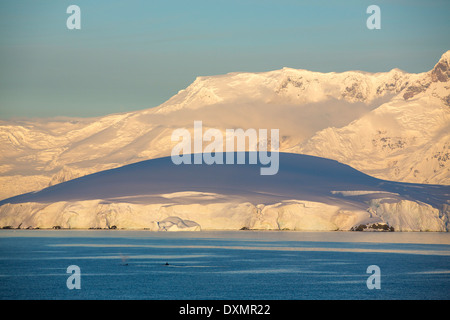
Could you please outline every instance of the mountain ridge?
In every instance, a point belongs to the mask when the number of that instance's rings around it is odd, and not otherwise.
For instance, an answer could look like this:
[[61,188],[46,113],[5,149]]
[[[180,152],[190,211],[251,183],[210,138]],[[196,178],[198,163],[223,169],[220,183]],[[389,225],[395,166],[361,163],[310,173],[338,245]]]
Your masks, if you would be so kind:
[[292,68],[256,73],[231,73],[224,75],[199,77],[189,86],[158,107],[85,119],[38,120],[4,121],[0,124],[0,199],[37,190],[69,179],[135,162],[169,155],[173,144],[170,139],[173,130],[182,127],[192,130],[193,120],[203,120],[204,128],[216,128],[223,131],[228,128],[280,128],[280,151],[303,153],[338,160],[364,172],[383,179],[410,182],[450,184],[449,163],[450,140],[449,135],[449,62],[450,51],[446,51],[431,71],[415,74],[407,73],[395,68],[387,72],[371,73],[356,71],[322,73]]

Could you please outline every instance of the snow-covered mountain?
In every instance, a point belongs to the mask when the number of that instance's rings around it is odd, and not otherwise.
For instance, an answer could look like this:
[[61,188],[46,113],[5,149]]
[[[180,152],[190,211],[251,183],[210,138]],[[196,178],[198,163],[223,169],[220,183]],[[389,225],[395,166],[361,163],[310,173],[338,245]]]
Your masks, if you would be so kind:
[[174,129],[182,127],[192,130],[194,120],[202,120],[204,129],[213,128],[224,130],[230,128],[280,129],[280,151],[309,154],[338,160],[375,177],[406,182],[450,184],[449,164],[450,130],[449,50],[430,72],[411,74],[395,69],[388,72],[372,73],[358,71],[323,73],[285,68],[280,70],[258,73],[233,73],[217,76],[199,77],[187,88],[156,108],[92,118],[35,119],[0,122],[0,199],[36,190],[84,175],[141,161],[169,155],[174,144],[170,138]]
[[386,181],[374,178],[333,160],[298,154],[279,153],[280,169],[278,174],[268,176],[260,175],[260,163],[233,165],[226,164],[174,165],[169,157],[154,159],[96,173],[55,185],[42,190],[0,201],[0,227],[23,228],[145,228],[151,230],[238,230],[244,228],[250,229],[301,230],[347,230],[360,225],[383,225],[393,227],[395,231],[448,231],[450,208],[448,201],[450,186],[412,184]]
[[381,178],[400,181],[449,184],[450,180],[450,51],[447,51],[432,70],[409,81],[403,90],[389,101],[342,128],[331,127],[320,131],[311,138],[289,150],[293,152],[311,154],[324,157],[328,157],[350,165],[371,175]]

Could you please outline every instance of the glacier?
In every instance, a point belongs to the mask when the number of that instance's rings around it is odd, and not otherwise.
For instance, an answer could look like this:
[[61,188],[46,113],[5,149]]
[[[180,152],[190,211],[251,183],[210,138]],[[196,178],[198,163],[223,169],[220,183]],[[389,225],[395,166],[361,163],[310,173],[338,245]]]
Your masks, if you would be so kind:
[[255,128],[280,129],[280,151],[317,156],[337,160],[365,173],[381,179],[413,183],[450,184],[450,97],[449,90],[450,68],[450,51],[446,51],[430,71],[415,74],[396,69],[385,72],[371,73],[360,71],[332,72],[325,73],[289,68],[264,72],[235,72],[222,75],[201,76],[161,105],[146,109],[91,118],[22,119],[0,121],[0,199],[37,190],[82,176],[146,160],[169,156],[172,149],[171,134],[177,128],[190,128],[194,120],[202,120],[205,130],[215,128],[225,132],[225,128]]
[[[27,193],[0,201],[0,227],[15,228],[76,228],[143,229],[154,231],[183,231],[252,229],[259,230],[345,231],[362,224],[386,223],[397,231],[448,231],[449,202],[450,186],[396,182],[374,178],[338,161],[312,156],[287,153],[279,153],[280,167],[278,174],[271,176],[261,176],[259,172],[260,164],[221,165],[217,164],[174,165],[169,157],[153,159],[95,173],[51,186],[36,192]],[[251,156],[246,152],[245,157]]]

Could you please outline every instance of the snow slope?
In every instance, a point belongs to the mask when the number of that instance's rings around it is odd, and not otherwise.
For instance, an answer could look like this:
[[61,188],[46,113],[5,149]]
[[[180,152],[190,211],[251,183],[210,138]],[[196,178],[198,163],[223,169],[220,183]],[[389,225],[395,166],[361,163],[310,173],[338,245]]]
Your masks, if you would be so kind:
[[173,144],[170,139],[173,130],[184,127],[192,131],[194,120],[203,120],[204,130],[215,128],[222,130],[238,128],[280,129],[280,150],[293,153],[304,153],[337,160],[379,178],[406,182],[450,184],[449,163],[450,133],[449,50],[430,72],[411,74],[395,69],[388,72],[372,73],[357,71],[323,73],[289,68],[261,73],[231,73],[223,75],[199,77],[189,86],[158,107],[149,109],[88,119],[70,118],[0,121],[0,199],[36,190],[88,174],[128,164],[170,155]]
[[450,184],[450,50],[442,56],[433,70],[409,83],[398,95],[360,118],[341,128],[332,127],[319,131],[310,139],[289,150],[290,152],[303,153],[335,159],[371,175],[390,180],[426,183],[435,183]]
[[261,164],[219,165],[174,165],[169,157],[158,158],[92,174],[49,187],[40,191],[21,195],[0,202],[0,226],[46,228],[57,226],[65,228],[145,228],[151,230],[259,229],[294,230],[348,230],[355,225],[379,222],[387,223],[398,231],[448,231],[449,198],[450,186],[414,184],[387,181],[373,178],[337,161],[305,155],[280,153],[280,168],[278,174],[269,176],[260,175]]

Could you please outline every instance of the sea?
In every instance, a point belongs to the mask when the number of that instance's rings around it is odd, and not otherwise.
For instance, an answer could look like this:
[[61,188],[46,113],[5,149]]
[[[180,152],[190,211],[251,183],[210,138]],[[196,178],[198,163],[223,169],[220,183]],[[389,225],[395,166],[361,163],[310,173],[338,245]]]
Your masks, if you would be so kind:
[[155,232],[142,230],[0,230],[0,300],[293,300],[448,300],[450,296],[450,234],[430,232],[306,232],[284,231],[211,231],[189,232]]

